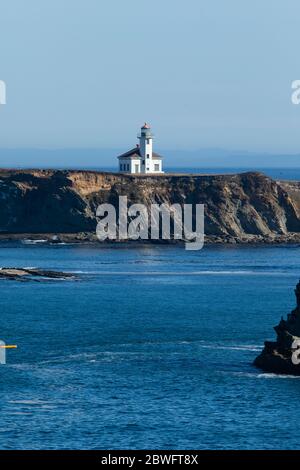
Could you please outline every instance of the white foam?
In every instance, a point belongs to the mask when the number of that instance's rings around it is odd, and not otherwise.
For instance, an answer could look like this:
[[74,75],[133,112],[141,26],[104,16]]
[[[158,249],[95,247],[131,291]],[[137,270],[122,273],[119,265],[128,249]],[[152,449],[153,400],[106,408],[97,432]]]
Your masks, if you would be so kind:
[[12,400],[7,402],[11,404],[29,405],[45,405],[51,403],[53,402],[51,402],[42,400],[36,399],[38,400]]
[[49,241],[45,239],[30,240],[32,239],[25,239],[20,241],[22,242],[20,243],[27,244],[35,244],[46,243]]
[[219,276],[227,275],[236,276],[246,275],[255,276],[287,276],[294,275],[293,273],[289,273],[282,271],[266,271],[244,270],[226,270],[222,271],[208,270],[204,270],[202,271],[116,271],[76,271],[77,273],[86,274],[93,274],[101,276],[165,276],[163,277],[170,276],[207,276],[205,275],[212,276],[214,275]]
[[262,374],[258,374],[258,378],[276,379],[300,379],[300,376],[291,375],[285,374],[265,373],[260,373]]
[[266,373],[262,373],[256,372],[258,373],[252,372],[234,372],[231,374],[241,377],[255,378],[262,379],[300,379],[300,376],[297,376],[285,374]]
[[240,345],[224,346],[217,344],[210,344],[208,345],[200,344],[201,349],[202,348],[213,349],[231,350],[246,351],[250,351],[259,352],[261,351],[263,347],[259,345]]

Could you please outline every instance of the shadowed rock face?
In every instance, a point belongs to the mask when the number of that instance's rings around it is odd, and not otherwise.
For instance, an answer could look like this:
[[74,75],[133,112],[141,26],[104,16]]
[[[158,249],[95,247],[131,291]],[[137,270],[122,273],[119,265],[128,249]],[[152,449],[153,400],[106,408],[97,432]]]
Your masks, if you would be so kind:
[[259,173],[249,173],[234,175],[181,175],[139,176],[87,171],[15,170],[0,170],[0,232],[12,234],[21,233],[94,233],[97,222],[95,215],[97,206],[102,203],[111,203],[118,207],[118,196],[127,196],[129,205],[136,203],[142,203],[148,206],[152,203],[205,204],[205,231],[208,236],[240,239],[257,236],[265,237],[282,236],[283,240],[290,234],[300,234],[300,219],[299,200],[300,188],[288,188]]
[[274,342],[265,341],[265,346],[261,354],[255,359],[254,364],[265,371],[269,372],[285,374],[300,375],[300,293],[300,283],[299,281],[295,291],[297,302],[296,308],[288,315],[285,321],[282,317],[279,324],[274,328],[277,334],[277,340]]

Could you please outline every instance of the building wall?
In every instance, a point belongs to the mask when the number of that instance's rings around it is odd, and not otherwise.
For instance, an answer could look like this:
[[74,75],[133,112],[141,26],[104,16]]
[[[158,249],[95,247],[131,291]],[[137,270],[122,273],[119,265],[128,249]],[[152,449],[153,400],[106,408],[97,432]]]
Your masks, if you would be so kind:
[[129,172],[130,170],[130,168],[127,169],[127,165],[130,165],[130,161],[129,163],[128,159],[119,159],[119,171],[122,172]]
[[139,159],[133,159],[126,158],[122,159],[119,159],[119,170],[120,172],[133,173],[140,173],[141,171],[141,163]]
[[[162,160],[158,160],[154,159],[156,160],[152,160],[152,170],[154,173],[157,172],[162,172]],[[158,169],[156,169],[156,165],[158,165]]]
[[[141,171],[141,160],[137,159],[131,159],[131,173],[140,173]],[[138,171],[135,170],[138,169]]]
[[[162,161],[157,159],[152,159],[149,161],[148,159],[148,166],[147,163],[147,158],[145,161],[146,165],[146,169],[145,173],[153,173],[162,172]],[[155,168],[157,168],[156,166],[158,165],[158,169]],[[149,171],[148,169],[149,167]]]
[[152,161],[153,147],[153,138],[141,137],[140,142],[140,150],[142,158],[145,163],[146,164],[142,164],[142,172],[149,173],[153,171]]

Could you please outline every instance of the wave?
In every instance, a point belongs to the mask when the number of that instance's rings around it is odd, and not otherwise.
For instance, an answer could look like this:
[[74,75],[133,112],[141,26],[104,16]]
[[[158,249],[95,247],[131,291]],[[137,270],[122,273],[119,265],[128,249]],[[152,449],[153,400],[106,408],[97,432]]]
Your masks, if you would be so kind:
[[295,275],[292,272],[276,271],[235,270],[213,271],[215,270],[191,271],[90,271],[76,270],[78,271],[71,271],[78,274],[90,274],[102,276],[192,276],[215,275],[232,275],[237,276],[244,275],[265,276],[263,275],[281,276],[285,275],[286,276]]
[[258,374],[258,378],[276,379],[300,379],[300,376],[291,375],[285,374],[265,373],[260,373],[262,374]]
[[[215,350],[228,350],[248,352],[260,352],[262,349],[262,345],[248,344],[240,344],[226,345],[210,343],[206,344],[201,343],[202,340],[195,340],[189,341],[185,340],[177,341],[171,341],[153,342],[149,341],[133,343],[111,344],[107,350],[99,350],[96,345],[87,351],[67,354],[59,356],[47,357],[37,362],[18,364],[11,364],[7,367],[23,370],[33,370],[43,368],[48,369],[49,366],[60,367],[67,363],[89,362],[89,363],[133,360],[142,358],[147,359],[154,355],[164,356],[181,355],[185,346],[193,345],[200,348]],[[163,350],[164,346],[173,346],[172,349]],[[196,351],[194,350],[192,356],[195,357]],[[177,347],[181,345],[181,350]],[[258,374],[251,374],[256,376]]]
[[235,375],[240,377],[244,377],[260,379],[300,379],[300,376],[297,376],[285,374],[266,373],[254,372],[245,372],[239,371],[241,372],[231,372],[232,375]]
[[26,405],[44,405],[51,404],[54,402],[42,400],[37,399],[35,400],[10,400],[7,402],[11,404]]
[[24,239],[20,241],[22,242],[20,243],[25,244],[39,244],[46,243],[49,241],[45,239],[39,239],[35,240],[29,239]]
[[214,344],[210,345],[200,345],[200,347],[208,349],[217,349],[228,350],[247,351],[259,352],[262,350],[263,346],[259,345],[236,345],[225,346],[217,344]]

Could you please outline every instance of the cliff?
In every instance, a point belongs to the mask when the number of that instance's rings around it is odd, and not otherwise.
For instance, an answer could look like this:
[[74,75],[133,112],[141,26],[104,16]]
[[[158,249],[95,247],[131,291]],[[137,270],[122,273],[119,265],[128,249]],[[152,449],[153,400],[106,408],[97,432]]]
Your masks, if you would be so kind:
[[261,354],[255,359],[254,364],[259,368],[267,372],[286,374],[300,375],[300,293],[300,283],[299,281],[295,291],[297,302],[296,308],[288,315],[286,320],[282,318],[279,324],[274,328],[277,334],[277,338],[275,342],[266,341],[265,346]]
[[118,195],[127,195],[129,204],[142,203],[148,206],[152,203],[205,204],[205,231],[208,241],[244,242],[259,241],[300,241],[300,185],[296,183],[285,183],[277,182],[260,173],[249,173],[229,175],[182,175],[140,176],[88,171],[22,170],[0,170],[0,230],[3,238],[20,236],[18,234],[76,234],[73,238],[93,238],[97,221],[95,215],[97,206],[101,203],[107,202],[118,206]]

